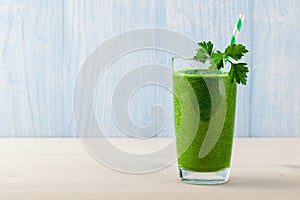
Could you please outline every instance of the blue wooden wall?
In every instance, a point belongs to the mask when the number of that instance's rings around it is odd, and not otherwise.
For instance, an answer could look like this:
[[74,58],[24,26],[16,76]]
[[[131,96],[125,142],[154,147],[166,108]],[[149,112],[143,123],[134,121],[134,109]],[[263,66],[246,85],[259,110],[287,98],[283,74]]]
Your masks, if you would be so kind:
[[[72,115],[72,96],[77,73],[85,59],[98,45],[117,34],[134,29],[149,27],[165,28],[182,33],[195,40],[213,40],[219,48],[226,47],[238,15],[241,11],[247,15],[238,41],[247,45],[251,52],[246,58],[251,70],[247,87],[238,87],[238,98],[235,135],[239,137],[277,137],[300,136],[300,66],[300,38],[297,33],[300,28],[300,0],[228,0],[224,1],[216,0],[207,1],[203,0],[101,0],[1,0],[0,5],[0,137],[73,137],[77,135]],[[105,82],[100,84],[96,92],[99,104],[95,106],[99,122],[105,131],[107,136],[125,136],[116,126],[108,109],[109,98],[104,98],[101,93],[111,90],[124,72],[140,62],[170,64],[170,62],[162,59],[168,57],[155,52],[139,52],[126,58],[121,62],[115,62]],[[165,137],[174,135],[173,118],[170,94],[160,88],[148,87],[135,96],[135,106],[130,106],[132,119],[142,126],[150,122],[147,109],[154,103],[158,102],[166,107],[168,121],[158,136]]]

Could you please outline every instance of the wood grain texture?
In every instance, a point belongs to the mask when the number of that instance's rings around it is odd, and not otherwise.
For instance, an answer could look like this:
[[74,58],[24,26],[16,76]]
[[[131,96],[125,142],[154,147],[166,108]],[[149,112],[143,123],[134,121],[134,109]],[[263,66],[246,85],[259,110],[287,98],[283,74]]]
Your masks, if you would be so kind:
[[[77,133],[72,115],[72,99],[77,74],[88,55],[100,44],[118,34],[135,29],[150,27],[164,28],[182,33],[196,41],[205,40],[213,40],[218,48],[226,47],[239,12],[246,13],[246,19],[238,40],[250,49],[250,53],[246,58],[251,70],[248,85],[239,87],[237,105],[235,137],[263,137],[300,136],[300,107],[299,80],[300,70],[297,65],[300,59],[298,55],[300,40],[297,36],[300,15],[297,9],[300,3],[296,0],[267,0],[257,1],[243,0],[213,1],[195,0],[187,2],[183,0],[157,0],[153,1],[143,0],[138,1],[132,0],[101,0],[74,1],[68,0],[42,0],[14,1],[5,0],[0,2],[0,137],[76,137]],[[99,82],[95,95],[96,101],[95,110],[99,124],[108,136],[127,137],[116,125],[109,106],[111,101],[112,91],[122,76],[135,66],[149,63],[170,65],[171,54],[151,50],[132,53],[122,57],[112,64],[106,76]],[[166,109],[167,122],[157,137],[174,137],[172,102],[172,95],[163,88],[153,85],[138,91],[131,99],[129,109],[132,120],[141,127],[152,122],[148,111],[155,104],[160,104]],[[138,136],[146,136],[142,131]]]
[[[164,1],[150,1],[145,0],[141,1],[100,1],[89,1],[81,2],[67,1],[65,4],[65,23],[67,27],[65,30],[65,49],[72,49],[65,60],[66,64],[72,74],[65,85],[68,85],[67,97],[71,102],[72,94],[72,90],[76,77],[76,72],[90,53],[103,42],[120,33],[140,28],[157,27],[162,27],[164,19],[163,14],[165,8],[162,3]],[[107,136],[128,137],[124,132],[119,129],[115,122],[111,108],[111,101],[114,89],[118,84],[119,80],[127,73],[134,68],[144,64],[154,63],[158,63],[161,57],[158,52],[149,50],[143,50],[143,51],[131,53],[121,57],[112,63],[102,79],[99,80],[99,84],[95,94],[97,103],[95,106],[99,125]],[[144,87],[142,92],[134,96],[128,109],[134,122],[141,126],[145,126],[151,121],[148,110],[154,104],[159,101],[158,97],[157,87]],[[174,132],[170,126],[173,123],[169,123],[163,134],[169,136],[174,136]],[[71,117],[72,113],[72,107],[70,105],[65,108],[65,116]],[[170,111],[167,116],[172,120],[172,114]],[[143,131],[138,136],[147,136]],[[171,56],[168,63],[171,64]],[[160,102],[166,103],[165,99]]]
[[279,1],[254,1],[253,8],[253,33],[252,46],[253,50],[252,59],[252,81],[251,110],[251,122],[250,126],[251,130],[251,136],[256,137],[300,136],[300,109],[299,104],[300,96],[299,92],[300,88],[300,72],[299,65],[300,59],[299,55],[300,41],[298,32],[300,24],[299,23],[300,17],[298,9],[300,5],[300,2],[296,0],[289,0]]
[[1,82],[0,91],[0,122],[0,135],[7,137],[41,137],[56,136],[61,134],[64,120],[63,105],[64,100],[63,91],[63,72],[62,61],[63,57],[62,44],[62,4],[60,0],[46,1],[33,0],[27,1],[16,0],[18,1],[1,1],[0,18],[1,29],[0,30],[1,39],[0,46],[0,78]]
[[102,42],[112,34],[112,25],[111,21],[112,3],[111,1],[64,1],[64,10],[63,8],[64,16],[64,38],[63,42],[64,50],[64,75],[65,73],[64,82],[64,117],[65,119],[63,128],[65,136],[72,137],[77,136],[75,125],[72,115],[73,111],[73,107],[72,103],[73,99],[73,93],[78,72],[81,66],[89,54]]
[[[68,1],[65,6],[66,12],[67,26],[74,27],[78,27],[78,29],[71,28],[65,31],[65,48],[72,47],[80,52],[73,51],[67,59],[74,62],[75,65],[82,63],[84,58],[96,47],[111,36],[123,32],[139,28],[156,27],[161,28],[165,28],[182,33],[195,40],[211,40],[216,41],[216,45],[223,48],[228,42],[239,12],[244,12],[246,15],[251,16],[252,5],[247,1],[240,2],[236,1],[225,2],[215,1],[206,2],[204,1],[192,1],[188,4],[183,1],[112,1],[112,3],[100,4],[93,1],[88,1],[83,4]],[[171,56],[157,51],[139,51],[120,58],[111,65],[107,74],[99,84],[97,96],[96,114],[98,118],[98,122],[108,136],[126,137],[123,131],[118,128],[114,120],[110,106],[113,91],[120,79],[131,69],[142,64],[153,63],[171,66]],[[143,127],[152,122],[148,111],[151,106],[155,104],[161,104],[165,109],[167,116],[166,124],[157,136],[162,137],[174,137],[172,101],[172,95],[164,89],[157,86],[143,88],[140,93],[134,96],[128,109],[134,122]],[[249,136],[249,106],[250,87],[245,88],[239,88],[236,130],[236,135],[241,137],[245,136]],[[248,46],[251,46],[251,34],[249,34],[252,23],[250,16],[239,39]],[[71,76],[72,79],[67,81],[65,85],[72,85],[75,77]],[[65,115],[71,115],[72,111],[70,105]],[[142,132],[137,136],[147,136],[146,133]],[[74,66],[66,65],[74,70]],[[211,12],[210,7],[216,8]],[[170,77],[162,77],[166,79],[170,79]],[[247,62],[251,62],[248,57]],[[68,99],[71,95],[66,95]]]
[[[78,139],[47,138],[39,139],[28,139],[12,138],[10,139],[0,139],[0,188],[0,199],[7,199],[85,199],[121,199],[176,199],[197,199],[207,197],[207,199],[281,199],[298,200],[300,196],[299,188],[300,184],[300,144],[300,140],[295,138],[278,139],[274,138],[239,138],[235,139],[235,144],[230,182],[220,185],[210,186],[185,184],[179,180],[177,167],[175,163],[168,167],[156,172],[143,174],[135,174],[121,173],[106,167],[93,159],[83,147]],[[134,152],[140,153],[139,149],[149,146],[149,140],[141,140],[138,146],[132,139],[111,139],[123,145],[122,148],[130,149]],[[157,138],[153,145],[159,145],[170,139]],[[129,159],[129,164],[136,165]]]

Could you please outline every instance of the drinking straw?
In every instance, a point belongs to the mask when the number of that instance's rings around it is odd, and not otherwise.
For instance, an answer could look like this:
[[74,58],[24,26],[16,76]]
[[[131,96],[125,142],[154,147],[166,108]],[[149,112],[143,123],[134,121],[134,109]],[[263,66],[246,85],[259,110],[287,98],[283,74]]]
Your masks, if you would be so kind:
[[[239,33],[243,24],[245,18],[245,14],[240,13],[239,16],[239,17],[235,26],[233,32],[231,39],[229,43],[229,45],[232,44],[236,44],[236,40]],[[226,65],[228,62],[229,61],[225,60],[225,67]],[[222,70],[219,70],[220,75],[222,72]]]
[[232,36],[229,44],[236,44],[236,40],[239,33],[243,24],[245,18],[245,14],[241,14],[243,13],[239,14],[239,18],[238,19],[235,28],[234,26],[233,34]]

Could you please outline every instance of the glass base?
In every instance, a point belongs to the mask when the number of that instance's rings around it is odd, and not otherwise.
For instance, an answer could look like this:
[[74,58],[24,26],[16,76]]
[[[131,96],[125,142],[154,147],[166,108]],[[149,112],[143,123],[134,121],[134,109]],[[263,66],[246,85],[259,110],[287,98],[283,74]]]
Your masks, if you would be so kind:
[[179,172],[181,180],[186,183],[195,184],[211,185],[216,184],[221,184],[227,182],[229,179],[230,172],[230,168],[227,168],[223,170],[215,172],[195,172],[189,171],[179,168]]

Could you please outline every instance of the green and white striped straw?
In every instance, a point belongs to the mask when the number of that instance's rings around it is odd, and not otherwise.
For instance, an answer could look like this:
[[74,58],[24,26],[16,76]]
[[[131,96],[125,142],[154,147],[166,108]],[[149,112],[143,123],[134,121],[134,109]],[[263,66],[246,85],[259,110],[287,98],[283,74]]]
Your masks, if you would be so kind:
[[236,44],[236,40],[239,33],[243,24],[245,18],[245,14],[241,14],[243,13],[239,14],[239,18],[238,19],[235,27],[233,31],[233,34],[230,41],[230,44]]
[[[239,17],[233,31],[233,33],[230,41],[229,44],[236,44],[236,40],[239,33],[243,24],[245,18],[245,14],[240,13],[239,16]],[[228,62],[229,61],[225,60],[225,68],[226,70],[226,65]],[[219,70],[219,74],[223,73],[222,72],[222,70]]]

